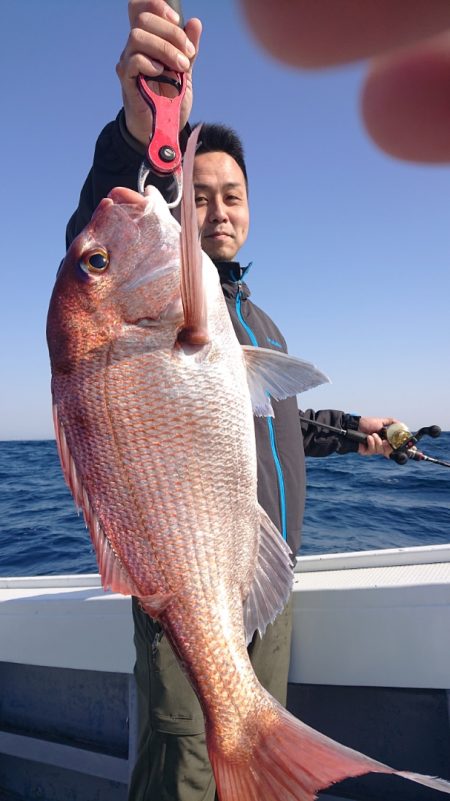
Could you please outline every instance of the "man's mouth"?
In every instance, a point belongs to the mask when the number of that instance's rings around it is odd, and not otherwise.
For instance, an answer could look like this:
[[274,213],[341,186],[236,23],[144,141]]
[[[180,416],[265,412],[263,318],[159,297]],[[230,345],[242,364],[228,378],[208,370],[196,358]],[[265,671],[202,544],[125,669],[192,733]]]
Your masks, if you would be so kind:
[[206,238],[215,239],[221,239],[230,238],[232,235],[228,233],[218,231],[220,232],[213,232],[209,234],[206,234]]

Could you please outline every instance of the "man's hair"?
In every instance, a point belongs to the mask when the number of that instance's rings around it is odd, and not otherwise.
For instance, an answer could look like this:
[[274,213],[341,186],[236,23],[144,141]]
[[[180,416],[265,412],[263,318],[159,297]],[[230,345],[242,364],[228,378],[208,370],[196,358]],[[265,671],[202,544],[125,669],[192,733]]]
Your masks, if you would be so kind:
[[242,142],[237,133],[231,127],[216,123],[202,123],[196,155],[204,153],[215,152],[224,152],[233,158],[241,169],[244,175],[247,191],[248,189],[248,180],[244,156],[244,150]]

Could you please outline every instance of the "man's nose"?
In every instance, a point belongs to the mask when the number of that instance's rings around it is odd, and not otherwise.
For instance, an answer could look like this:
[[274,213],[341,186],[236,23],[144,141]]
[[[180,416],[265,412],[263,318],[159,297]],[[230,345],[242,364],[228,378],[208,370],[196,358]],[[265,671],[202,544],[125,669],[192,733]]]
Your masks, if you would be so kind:
[[226,206],[221,199],[216,199],[211,205],[208,211],[208,217],[210,222],[214,222],[221,221],[227,219],[227,211]]

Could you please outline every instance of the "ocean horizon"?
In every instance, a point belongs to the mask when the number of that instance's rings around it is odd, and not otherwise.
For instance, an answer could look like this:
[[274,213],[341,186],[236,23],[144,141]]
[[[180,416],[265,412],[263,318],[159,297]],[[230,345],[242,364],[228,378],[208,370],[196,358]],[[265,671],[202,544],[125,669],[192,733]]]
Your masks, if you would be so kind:
[[[300,554],[306,555],[415,546],[450,543],[450,469],[429,463],[408,461],[404,466],[380,457],[364,458],[354,454],[307,459],[307,498]],[[77,514],[71,495],[64,481],[54,439],[32,440],[0,440],[0,577],[97,572],[97,566],[90,539],[81,514]],[[435,440],[424,438],[419,445],[427,455],[450,461],[450,432],[444,432]]]

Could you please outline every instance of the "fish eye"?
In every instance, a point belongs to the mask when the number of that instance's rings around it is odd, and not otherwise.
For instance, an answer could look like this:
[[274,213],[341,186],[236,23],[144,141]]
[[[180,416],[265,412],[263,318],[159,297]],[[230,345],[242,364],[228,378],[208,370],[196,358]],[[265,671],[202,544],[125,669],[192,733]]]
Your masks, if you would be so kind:
[[94,250],[90,251],[83,255],[79,262],[79,265],[84,272],[88,274],[99,274],[105,271],[109,265],[109,256],[106,250],[99,248]]

